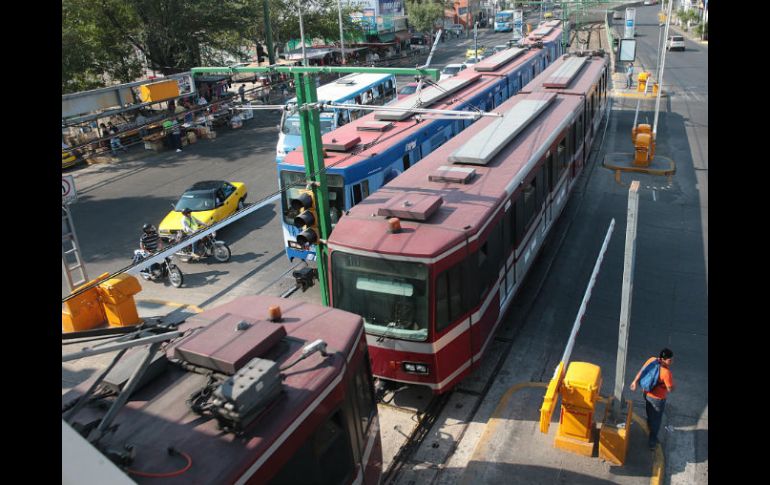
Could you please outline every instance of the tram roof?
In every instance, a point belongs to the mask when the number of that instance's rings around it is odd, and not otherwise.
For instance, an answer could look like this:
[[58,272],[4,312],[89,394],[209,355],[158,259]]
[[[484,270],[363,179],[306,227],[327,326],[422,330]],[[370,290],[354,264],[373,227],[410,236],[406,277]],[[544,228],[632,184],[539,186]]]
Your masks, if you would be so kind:
[[[377,120],[372,112],[323,136],[324,143],[360,138],[353,149],[343,152],[336,152],[327,149],[324,163],[326,167],[344,168],[352,166],[386,150],[412,135],[414,127],[421,123],[431,123],[432,119],[416,120],[414,116],[400,121],[388,121],[392,124],[389,129],[381,131],[364,131],[359,128]],[[539,49],[531,49],[516,57],[510,62],[500,66],[496,71],[479,73],[472,69],[466,69],[451,79],[470,79],[478,77],[476,81],[469,84],[459,91],[422,108],[456,110],[462,103],[476,95],[490,84],[498,81],[502,73],[506,73],[528,62],[539,53]],[[303,147],[301,146],[284,156],[283,164],[304,167]],[[417,101],[416,93],[401,101],[410,100]],[[489,58],[491,59],[504,53],[503,51]],[[559,36],[555,32],[550,35],[555,38]]]
[[[542,92],[554,92],[578,95],[586,93],[597,77],[601,75],[605,62],[604,57],[587,55],[583,57],[572,55],[563,55],[546,68],[541,74],[522,88],[521,93]],[[574,72],[574,77],[568,77]],[[564,82],[567,78],[569,81]]]
[[[499,112],[506,112],[525,102],[554,98],[545,109],[484,165],[451,163],[449,158],[464,146],[484,142],[475,137],[492,124],[498,122],[496,118],[486,118],[478,121],[421,161],[352,208],[348,214],[340,219],[329,239],[329,244],[335,249],[351,248],[368,252],[422,258],[435,258],[483,229],[493,211],[523,182],[524,167],[539,158],[538,154],[554,141],[557,134],[580,104],[578,97],[534,93],[523,96],[518,95],[499,106]],[[394,234],[388,233],[386,217],[377,215],[392,200],[410,193],[417,200],[428,195],[441,197],[444,201],[427,221],[401,220],[402,232]],[[473,168],[475,175],[468,184],[432,181],[428,178],[444,167]]]
[[[117,415],[114,423],[120,426],[101,441],[118,450],[127,442],[136,446],[136,459],[130,468],[151,471],[174,469],[180,459],[170,457],[166,450],[170,445],[193,456],[193,467],[170,483],[229,483],[235,481],[261,457],[267,460],[266,451],[289,440],[300,441],[296,448],[302,447],[303,437],[283,436],[291,430],[291,425],[308,419],[306,411],[313,408],[317,399],[325,397],[327,390],[344,369],[363,330],[362,317],[344,311],[277,297],[255,295],[243,297],[189,318],[177,328],[181,331],[192,331],[198,327],[205,327],[228,315],[247,321],[266,321],[269,306],[278,305],[282,311],[282,323],[288,336],[282,339],[283,353],[274,349],[266,357],[277,362],[279,366],[295,361],[301,354],[302,347],[320,338],[328,344],[329,357],[314,356],[298,363],[287,372],[283,372],[283,391],[275,405],[268,405],[265,411],[248,426],[241,437],[219,430],[215,419],[202,417],[192,412],[186,402],[193,393],[203,388],[207,381],[206,375],[184,371],[178,366],[168,365],[163,373],[135,393]],[[62,397],[63,404],[82,394],[91,383],[90,379]],[[77,414],[77,421],[86,422],[102,414],[87,406]]]

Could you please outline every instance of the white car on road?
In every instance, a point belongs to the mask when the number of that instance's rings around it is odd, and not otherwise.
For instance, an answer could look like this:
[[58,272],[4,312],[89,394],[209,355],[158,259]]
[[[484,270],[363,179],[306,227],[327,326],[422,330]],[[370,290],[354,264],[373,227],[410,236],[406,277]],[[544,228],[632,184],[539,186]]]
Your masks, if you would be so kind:
[[671,35],[667,41],[666,46],[669,51],[674,50],[678,50],[685,51],[685,44],[684,37],[680,35]]
[[466,64],[454,63],[446,65],[442,70],[439,81],[452,77],[456,75],[467,67]]

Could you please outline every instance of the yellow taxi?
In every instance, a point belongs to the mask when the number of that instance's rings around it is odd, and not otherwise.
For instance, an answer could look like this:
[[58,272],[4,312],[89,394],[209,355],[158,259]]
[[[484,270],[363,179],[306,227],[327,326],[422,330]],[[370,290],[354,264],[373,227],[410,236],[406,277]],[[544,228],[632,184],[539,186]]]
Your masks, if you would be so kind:
[[478,46],[477,54],[476,51],[475,53],[473,48],[471,48],[467,49],[466,53],[466,57],[467,59],[471,59],[475,57],[477,57],[480,59],[484,57],[485,50],[485,46]]
[[163,219],[158,228],[160,237],[167,241],[175,238],[177,233],[182,230],[182,211],[187,208],[191,210],[194,217],[204,224],[209,225],[222,220],[239,210],[244,208],[247,195],[247,188],[243,182],[230,182],[219,180],[198,182],[185,191],[175,205],[173,210]]
[[551,12],[545,12],[543,16],[544,19],[552,19],[553,17],[553,13]]
[[76,151],[70,149],[68,145],[62,142],[62,169],[71,167],[75,165],[80,161],[80,157],[78,155]]

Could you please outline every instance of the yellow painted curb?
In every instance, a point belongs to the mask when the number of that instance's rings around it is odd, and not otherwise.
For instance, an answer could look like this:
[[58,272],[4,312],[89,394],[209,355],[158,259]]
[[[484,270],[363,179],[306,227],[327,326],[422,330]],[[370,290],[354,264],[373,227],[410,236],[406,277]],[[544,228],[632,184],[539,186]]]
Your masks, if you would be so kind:
[[140,302],[146,302],[155,304],[163,306],[168,306],[180,308],[183,307],[189,308],[195,312],[198,313],[205,311],[203,309],[195,305],[184,303],[171,302],[162,300],[152,299],[136,299],[137,303]]
[[[471,457],[471,461],[475,460],[478,461],[479,450],[486,445],[502,419],[501,414],[507,405],[510,398],[517,391],[524,388],[547,388],[549,384],[540,382],[519,383],[509,388],[501,398],[485,428],[484,432],[478,442]],[[653,463],[650,485],[660,485],[663,480],[665,465],[665,461],[660,442],[656,447]],[[645,420],[637,414],[633,414],[632,418],[642,429],[649,436],[649,430]],[[465,485],[469,485],[469,479],[464,476],[460,484]],[[609,397],[599,396],[599,401],[607,403]]]

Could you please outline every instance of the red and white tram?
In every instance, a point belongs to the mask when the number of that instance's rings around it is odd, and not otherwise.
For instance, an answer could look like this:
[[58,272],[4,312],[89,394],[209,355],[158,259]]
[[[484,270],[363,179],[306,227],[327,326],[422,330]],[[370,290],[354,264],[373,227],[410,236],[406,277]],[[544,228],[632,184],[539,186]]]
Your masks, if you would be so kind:
[[387,380],[426,385],[436,394],[448,391],[477,366],[554,221],[558,217],[581,170],[607,106],[608,60],[601,54],[591,57],[563,56],[497,110],[504,118],[483,118],[352,209],[339,222],[329,238],[332,306],[363,316],[374,375]]
[[[177,328],[185,333],[156,354],[144,372],[143,381],[116,415],[97,447],[126,471],[132,479],[142,482],[163,478],[165,483],[248,483],[271,484],[328,483],[378,484],[382,473],[382,456],[377,409],[361,317],[344,311],[274,297],[247,296],[189,318]],[[99,389],[80,410],[68,403],[84,394],[90,381],[63,396],[64,418],[85,436],[107,415],[106,409],[115,399],[98,393],[121,388],[134,369],[118,365],[102,382]],[[280,306],[282,315],[279,320],[267,318],[270,306]],[[137,360],[127,355],[123,360],[136,365]]]

